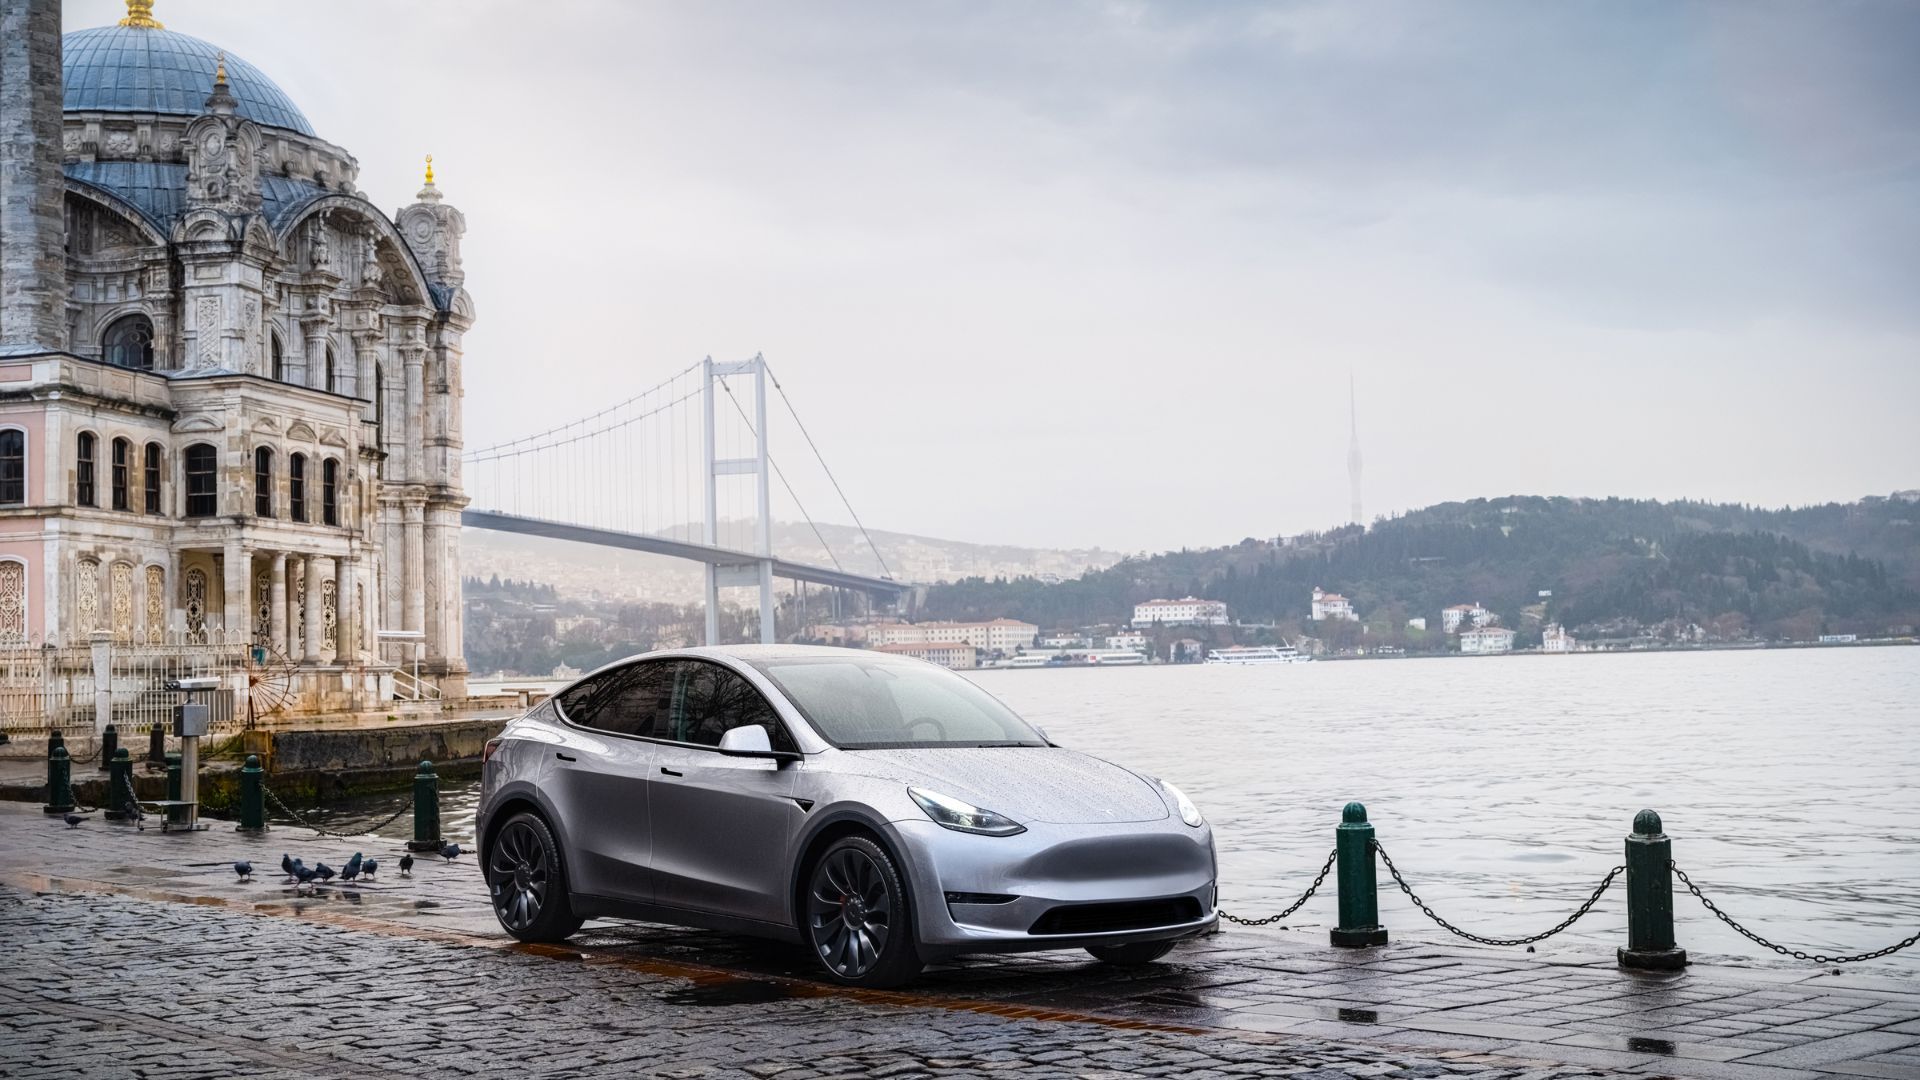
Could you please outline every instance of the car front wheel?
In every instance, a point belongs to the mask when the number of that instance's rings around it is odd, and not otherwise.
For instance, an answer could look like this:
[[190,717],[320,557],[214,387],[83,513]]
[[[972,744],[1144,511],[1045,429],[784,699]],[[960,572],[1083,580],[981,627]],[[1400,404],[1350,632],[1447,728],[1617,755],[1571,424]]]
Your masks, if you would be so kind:
[[486,878],[494,912],[505,930],[519,940],[529,942],[558,942],[578,931],[583,921],[572,914],[561,848],[544,820],[525,810],[506,821],[493,841],[486,861]]
[[863,836],[847,836],[833,843],[814,864],[808,879],[805,928],[810,946],[833,980],[846,984],[869,987],[893,987],[912,979],[922,969],[906,901],[905,880],[893,860],[881,846]]
[[1141,966],[1159,960],[1172,950],[1174,943],[1170,941],[1156,941],[1100,946],[1089,946],[1086,951],[1100,962],[1121,967]]

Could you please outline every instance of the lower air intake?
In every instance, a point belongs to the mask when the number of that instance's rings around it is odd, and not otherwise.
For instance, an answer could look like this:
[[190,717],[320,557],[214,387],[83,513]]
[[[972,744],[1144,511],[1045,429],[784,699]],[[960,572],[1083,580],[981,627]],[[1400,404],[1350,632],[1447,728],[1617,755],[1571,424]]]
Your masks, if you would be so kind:
[[1061,906],[1048,910],[1029,929],[1029,934],[1042,935],[1105,933],[1147,929],[1184,924],[1201,919],[1202,911],[1199,901],[1191,896],[1158,900]]

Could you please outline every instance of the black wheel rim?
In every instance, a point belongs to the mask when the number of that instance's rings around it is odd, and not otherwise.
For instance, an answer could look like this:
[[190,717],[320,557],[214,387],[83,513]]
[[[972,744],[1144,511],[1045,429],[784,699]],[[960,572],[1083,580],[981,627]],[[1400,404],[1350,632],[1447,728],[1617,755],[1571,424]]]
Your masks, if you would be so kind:
[[510,931],[525,931],[538,919],[547,897],[550,883],[550,866],[545,843],[529,823],[513,822],[506,827],[495,843],[489,863],[489,881],[493,905],[500,920]]
[[869,972],[878,962],[890,936],[895,903],[878,862],[857,848],[844,848],[830,854],[813,871],[809,892],[809,924],[813,945],[824,963],[838,975],[855,979]]

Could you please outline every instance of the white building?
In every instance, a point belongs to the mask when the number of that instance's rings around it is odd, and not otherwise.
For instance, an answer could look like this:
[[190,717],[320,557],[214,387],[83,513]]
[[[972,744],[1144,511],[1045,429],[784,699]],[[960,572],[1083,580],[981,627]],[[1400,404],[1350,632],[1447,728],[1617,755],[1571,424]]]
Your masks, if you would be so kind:
[[1358,621],[1358,616],[1349,600],[1340,594],[1324,592],[1321,588],[1316,586],[1312,591],[1311,602],[1311,617],[1313,621],[1337,620],[1350,621]]
[[1543,632],[1543,651],[1550,653],[1566,653],[1578,650],[1575,638],[1558,623],[1546,626]]
[[972,669],[978,667],[977,651],[974,646],[963,642],[923,642],[908,644],[897,644],[881,646],[876,651],[892,654],[909,656],[952,669]]
[[1413,630],[1425,631],[1427,628],[1427,620],[1424,616],[1408,618],[1406,625],[1408,629]]
[[1000,618],[981,622],[929,622],[916,624],[895,622],[871,624],[864,628],[866,640],[873,648],[895,645],[965,643],[983,651],[1011,652],[1018,648],[1033,645],[1038,631],[1038,625],[1011,619]]
[[1511,629],[1495,626],[1467,629],[1459,635],[1462,654],[1485,655],[1511,652],[1515,635]]
[[1225,625],[1230,622],[1228,608],[1224,602],[1187,597],[1176,600],[1156,599],[1135,605],[1132,622],[1135,627],[1155,624],[1172,625]]
[[1145,634],[1135,631],[1122,631],[1105,636],[1105,647],[1113,650],[1124,649],[1140,650],[1146,647],[1147,639]]
[[1484,627],[1493,620],[1493,613],[1476,602],[1472,604],[1455,604],[1442,611],[1443,629],[1449,633],[1457,632],[1465,622],[1475,628]]

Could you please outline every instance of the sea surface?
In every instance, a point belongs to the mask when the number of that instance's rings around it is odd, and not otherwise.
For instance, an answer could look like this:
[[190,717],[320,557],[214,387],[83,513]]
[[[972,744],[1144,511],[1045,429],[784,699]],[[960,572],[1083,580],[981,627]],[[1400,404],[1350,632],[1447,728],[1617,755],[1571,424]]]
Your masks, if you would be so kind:
[[[1518,937],[1546,930],[1572,912],[1621,858],[1634,815],[1645,807],[1660,813],[1678,864],[1730,914],[1763,935],[1809,952],[1841,954],[1877,949],[1920,931],[1920,648],[1890,647],[1387,660],[1282,665],[980,671],[968,675],[1046,731],[1054,741],[1167,779],[1188,792],[1217,830],[1223,911],[1260,918],[1298,898],[1329,853],[1343,805],[1363,802],[1382,845],[1423,900],[1448,921],[1485,936]],[[1675,895],[1678,941],[1698,958],[1755,965],[1793,964],[1739,937],[1682,890]],[[1625,942],[1625,883],[1620,880],[1589,916],[1539,951],[1610,949]],[[1408,902],[1382,870],[1381,920],[1398,939],[1439,940],[1448,936]],[[1332,879],[1285,927],[1321,940],[1336,916]],[[470,783],[446,791],[447,832],[470,837],[475,793]],[[1920,973],[1920,945],[1858,969]]]

